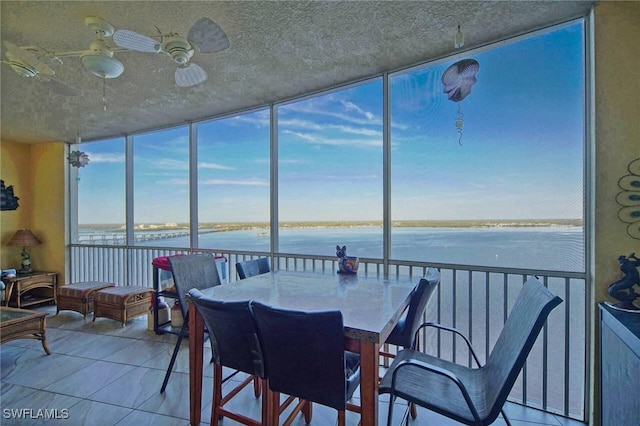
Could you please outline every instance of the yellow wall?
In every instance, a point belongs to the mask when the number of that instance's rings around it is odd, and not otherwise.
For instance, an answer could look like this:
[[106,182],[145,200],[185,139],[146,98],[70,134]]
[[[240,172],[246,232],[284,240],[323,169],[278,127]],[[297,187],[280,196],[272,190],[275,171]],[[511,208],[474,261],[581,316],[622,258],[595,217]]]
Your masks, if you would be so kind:
[[[597,302],[613,299],[607,295],[608,286],[621,277],[617,257],[635,252],[640,257],[640,241],[627,235],[626,225],[618,219],[619,206],[614,198],[620,190],[618,180],[629,173],[627,169],[629,162],[640,157],[640,45],[640,2],[600,2],[594,8],[595,58],[595,212],[593,236],[594,260],[593,272],[595,299],[593,310],[594,319],[598,319]],[[590,334],[592,339],[591,357],[593,361],[590,391],[591,395],[590,424],[599,425],[599,325],[595,320]]]
[[32,258],[32,266],[34,270],[58,272],[58,283],[65,283],[65,263],[64,214],[65,210],[64,157],[65,148],[63,143],[53,143],[34,145],[21,144],[8,141],[0,141],[0,177],[6,184],[14,186],[14,193],[19,199],[19,207],[15,210],[0,212],[0,267],[4,269],[13,268],[19,269],[21,260],[20,254],[21,248],[6,245],[17,229],[30,229],[41,242],[40,245],[28,248]]
[[640,2],[607,2],[597,4],[595,8],[595,73],[596,81],[595,124],[596,128],[595,145],[596,172],[595,177],[595,277],[596,301],[612,300],[607,293],[608,285],[621,277],[617,257],[635,252],[640,256],[640,240],[631,238],[626,232],[626,225],[618,219],[619,206],[614,198],[619,191],[618,180],[629,173],[627,169],[629,162],[640,157],[640,42]]
[[29,158],[29,145],[0,141],[0,179],[4,180],[6,186],[12,185],[19,204],[18,210],[0,211],[0,265],[2,269],[14,268],[19,269],[21,248],[6,246],[16,230],[30,227],[30,215],[32,208],[32,199],[31,168]]

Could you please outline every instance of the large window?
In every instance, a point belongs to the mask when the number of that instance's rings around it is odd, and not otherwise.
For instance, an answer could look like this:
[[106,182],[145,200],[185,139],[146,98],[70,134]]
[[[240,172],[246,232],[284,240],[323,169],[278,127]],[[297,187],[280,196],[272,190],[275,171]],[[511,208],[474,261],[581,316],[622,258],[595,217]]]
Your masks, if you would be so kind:
[[197,129],[198,141],[198,213],[199,247],[232,250],[269,251],[270,201],[270,154],[269,109],[256,112],[240,115],[199,124]]
[[382,258],[383,181],[382,88],[381,78],[368,83],[314,97],[278,107],[278,164],[279,248],[280,252],[326,255],[335,254],[336,245],[347,245],[349,255]]
[[[77,185],[78,203],[71,202],[71,218],[76,207],[81,242],[91,246],[72,247],[72,261],[79,265],[72,277],[116,280],[108,274],[120,274],[118,282],[141,283],[151,275],[151,257],[190,248],[223,253],[231,262],[274,253],[278,268],[332,269],[336,263],[317,260],[316,255],[335,259],[335,245],[347,245],[347,255],[361,257],[361,274],[387,273],[417,277],[429,266],[439,267],[443,273],[436,310],[441,321],[470,332],[473,343],[489,351],[524,276],[535,274],[566,302],[550,315],[550,327],[510,396],[526,404],[582,419],[585,412],[586,321],[589,305],[585,245],[585,177],[588,173],[586,158],[584,22],[577,21],[369,79],[362,82],[240,113],[158,131],[78,145],[90,158],[89,166],[72,170],[70,183]],[[439,340],[432,348],[468,358],[455,344]],[[135,244],[133,248],[92,247],[99,244]],[[455,91],[460,76],[465,84]]]
[[[383,77],[250,112],[198,123],[194,149],[190,149],[189,125],[132,136],[132,191],[133,215],[128,226],[134,228],[136,244],[173,247],[190,247],[190,226],[198,230],[198,248],[260,252],[270,251],[272,210],[278,214],[277,252],[333,256],[336,245],[347,245],[349,255],[379,259],[383,258],[383,220],[390,219],[390,259],[585,272],[584,199],[584,28],[581,20],[555,28],[391,74],[389,78],[389,141],[383,139]],[[124,138],[80,145],[90,154],[91,165],[80,170],[78,220],[80,226],[105,225],[105,231],[125,230]],[[442,77],[455,63],[479,63],[475,82],[466,96],[446,95]],[[383,152],[389,152],[389,186],[384,188]],[[198,224],[189,224],[192,204],[197,205]],[[189,164],[197,164],[197,180],[190,184]],[[276,158],[271,158],[271,134],[277,135],[275,148]],[[385,212],[384,192],[389,189],[390,211]],[[276,129],[270,129],[270,113],[275,114]],[[270,181],[271,171],[277,171],[277,186]]]
[[[583,192],[584,156],[584,68],[582,23],[578,23],[470,55],[455,56],[449,60],[395,75],[391,78],[392,216],[391,258],[396,259],[470,264],[474,265],[584,271]],[[444,90],[443,75],[453,63],[470,65],[470,58],[478,62],[477,80],[466,97],[454,96],[451,101]],[[459,75],[468,82],[473,82],[473,65]]]
[[163,245],[178,247],[188,247],[190,243],[189,238],[189,136],[188,127],[184,126],[156,132],[138,135],[133,138],[133,200],[134,210],[133,219],[135,244],[148,245],[154,241]]

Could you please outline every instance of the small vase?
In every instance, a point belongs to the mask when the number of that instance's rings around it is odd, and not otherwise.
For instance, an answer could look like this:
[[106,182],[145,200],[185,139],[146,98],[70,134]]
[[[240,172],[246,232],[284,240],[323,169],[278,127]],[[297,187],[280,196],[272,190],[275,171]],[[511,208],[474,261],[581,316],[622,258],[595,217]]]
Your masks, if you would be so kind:
[[174,305],[171,310],[171,326],[174,327],[182,327],[184,322],[181,310],[180,304],[176,301]]

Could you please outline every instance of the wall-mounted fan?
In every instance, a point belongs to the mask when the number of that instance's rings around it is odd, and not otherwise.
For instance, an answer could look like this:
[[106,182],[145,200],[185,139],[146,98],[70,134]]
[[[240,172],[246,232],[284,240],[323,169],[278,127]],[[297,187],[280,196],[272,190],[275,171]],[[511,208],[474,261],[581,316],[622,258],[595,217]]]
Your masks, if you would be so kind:
[[[124,65],[113,56],[115,52],[130,51],[168,54],[178,65],[175,74],[176,85],[180,87],[190,87],[204,82],[207,78],[207,72],[197,64],[189,62],[196,53],[215,53],[227,49],[230,45],[228,38],[222,29],[209,18],[201,18],[192,25],[186,38],[176,33],[163,33],[159,30],[157,35],[147,36],[128,30],[116,30],[110,23],[99,17],[91,16],[85,18],[85,24],[96,33],[96,39],[91,42],[88,50],[55,52],[37,46],[19,47],[5,40],[5,63],[21,76],[33,78],[46,84],[55,93],[68,96],[82,95],[81,91],[51,77],[56,72],[42,60],[58,64],[63,64],[61,57],[79,57],[85,69],[104,80],[119,77],[124,71]],[[108,43],[107,38],[112,38],[114,45]]]

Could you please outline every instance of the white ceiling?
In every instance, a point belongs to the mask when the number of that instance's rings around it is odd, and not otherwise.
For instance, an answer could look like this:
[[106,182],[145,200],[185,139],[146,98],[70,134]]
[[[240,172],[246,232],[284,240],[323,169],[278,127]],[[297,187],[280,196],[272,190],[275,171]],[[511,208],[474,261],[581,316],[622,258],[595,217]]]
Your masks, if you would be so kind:
[[126,70],[119,78],[105,80],[107,111],[103,111],[103,81],[85,70],[77,57],[63,58],[64,65],[42,58],[56,73],[54,78],[83,91],[83,96],[69,97],[56,94],[43,82],[19,76],[6,64],[0,64],[1,139],[29,143],[57,141],[73,142],[78,134],[85,140],[134,133],[263,105],[434,59],[453,51],[453,36],[459,23],[465,35],[466,49],[585,15],[593,4],[592,0],[568,1],[293,1],[4,1],[0,2],[1,39],[22,47],[35,46],[54,52],[86,50],[96,35],[83,23],[88,15],[103,17],[117,29],[126,29],[147,35],[157,34],[155,26],[164,32],[176,32],[186,36],[189,28],[199,17],[209,17],[225,31],[232,47],[220,53],[194,55],[192,61],[205,69],[209,76],[206,82],[190,88],[177,88],[174,81],[175,63],[166,55],[136,52],[117,52],[114,57],[124,64]]

